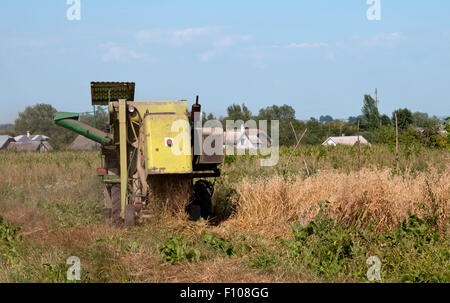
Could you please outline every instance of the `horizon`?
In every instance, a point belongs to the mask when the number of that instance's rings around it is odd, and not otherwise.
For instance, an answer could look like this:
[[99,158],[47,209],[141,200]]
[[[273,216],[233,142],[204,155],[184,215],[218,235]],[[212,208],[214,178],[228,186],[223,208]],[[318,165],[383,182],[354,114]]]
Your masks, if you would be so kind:
[[342,3],[328,0],[310,2],[287,1],[280,5],[274,1],[212,3],[205,1],[186,3],[181,1],[161,2],[134,1],[132,5],[126,1],[80,1],[80,20],[69,20],[68,11],[71,7],[65,0],[44,3],[20,0],[3,2],[3,8],[0,12],[0,67],[4,110],[0,114],[0,124],[11,124],[25,108],[40,103],[50,104],[59,111],[88,112],[92,110],[89,85],[91,81],[132,81],[136,83],[136,100],[185,99],[192,105],[195,95],[199,95],[203,110],[216,116],[226,116],[226,106],[245,103],[254,115],[267,106],[288,104],[295,109],[297,119],[304,121],[326,115],[343,120],[360,115],[364,94],[373,95],[377,87],[381,113],[390,116],[397,108],[406,108],[442,118],[450,114],[450,101],[445,89],[450,75],[450,1],[440,1],[413,3],[409,1],[380,1],[381,9],[380,20],[369,20],[367,13],[371,6],[363,0]]

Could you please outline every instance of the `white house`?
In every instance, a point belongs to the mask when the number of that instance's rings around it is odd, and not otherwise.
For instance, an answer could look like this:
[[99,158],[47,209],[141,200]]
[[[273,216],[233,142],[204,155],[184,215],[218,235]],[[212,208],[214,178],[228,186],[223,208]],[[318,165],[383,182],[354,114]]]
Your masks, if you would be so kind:
[[18,142],[34,142],[32,141],[38,142],[49,141],[50,138],[46,136],[42,135],[30,135],[30,131],[29,133],[28,131],[26,135],[21,135],[14,137],[15,141]]
[[53,149],[50,144],[46,141],[39,142],[37,141],[31,141],[27,142],[12,142],[8,145],[7,149],[9,150],[24,151],[32,151],[45,152],[49,151]]
[[[335,146],[339,144],[344,145],[352,146],[356,144],[358,141],[358,136],[341,136],[339,137],[330,137],[325,140],[322,144],[322,145],[327,146]],[[359,140],[361,145],[367,145],[371,146],[371,145],[363,136],[359,136]]]
[[15,142],[14,138],[6,135],[0,135],[0,149],[6,149],[10,143]]
[[224,134],[224,146],[232,146],[238,149],[258,149],[262,147],[270,147],[271,143],[271,139],[266,133],[265,131],[257,129],[245,129],[243,124],[240,130],[227,130]]

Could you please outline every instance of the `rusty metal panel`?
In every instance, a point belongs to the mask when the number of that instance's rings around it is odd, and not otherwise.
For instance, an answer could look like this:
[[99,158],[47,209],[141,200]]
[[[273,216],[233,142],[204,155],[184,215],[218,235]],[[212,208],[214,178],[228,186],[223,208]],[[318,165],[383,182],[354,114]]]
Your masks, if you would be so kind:
[[[206,127],[202,128],[196,128],[195,130],[196,142],[193,143],[198,145],[197,146],[196,150],[201,152],[197,160],[197,164],[218,164],[222,163],[223,159],[223,137],[224,137],[222,128],[209,128]],[[203,150],[206,145],[210,149],[209,151]]]
[[135,87],[135,82],[91,82],[91,91],[92,105],[108,105],[109,102],[113,102],[122,99],[129,101],[134,101]]

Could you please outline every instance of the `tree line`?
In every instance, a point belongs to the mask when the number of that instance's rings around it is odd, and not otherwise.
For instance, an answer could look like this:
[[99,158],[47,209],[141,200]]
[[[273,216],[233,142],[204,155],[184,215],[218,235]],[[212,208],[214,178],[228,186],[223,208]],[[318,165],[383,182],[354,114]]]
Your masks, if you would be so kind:
[[[372,95],[364,95],[360,116],[350,116],[346,121],[335,119],[330,115],[321,115],[318,120],[313,116],[307,121],[301,121],[296,118],[295,108],[285,104],[281,106],[273,105],[259,110],[258,114],[253,114],[245,104],[232,104],[227,109],[227,116],[217,118],[212,114],[203,113],[203,120],[219,120],[224,128],[227,120],[241,120],[246,121],[251,120],[278,120],[280,127],[279,132],[280,144],[285,146],[296,145],[295,131],[299,135],[308,129],[302,140],[302,144],[322,144],[329,136],[355,135],[359,133],[372,143],[395,144],[395,114],[397,118],[397,123],[399,130],[400,143],[407,144],[419,144],[429,147],[450,148],[450,134],[444,135],[443,129],[449,132],[450,117],[442,121],[435,116],[431,117],[426,113],[418,112],[413,112],[407,108],[401,108],[394,111],[391,116],[379,113],[376,103]],[[268,123],[269,132],[270,136],[270,123]]]
[[[406,144],[419,144],[429,147],[450,148],[450,136],[442,133],[442,127],[449,132],[450,117],[443,121],[434,116],[430,118],[427,113],[413,112],[406,108],[396,109],[390,117],[385,114],[380,114],[376,105],[376,101],[369,95],[364,95],[360,116],[351,116],[345,121],[334,119],[329,115],[322,115],[317,119],[312,117],[307,121],[301,121],[297,119],[295,110],[292,106],[285,104],[280,106],[274,105],[259,109],[258,114],[253,114],[245,104],[233,104],[227,107],[227,116],[216,117],[211,113],[202,112],[203,121],[210,120],[219,120],[224,128],[227,120],[241,121],[256,120],[278,120],[280,145],[290,146],[296,144],[296,137],[294,130],[298,136],[308,129],[302,140],[302,144],[321,144],[329,136],[354,135],[359,133],[372,143],[394,144],[395,140],[395,114],[397,118],[400,142]],[[14,136],[24,134],[28,131],[32,134],[42,134],[50,137],[52,146],[57,149],[65,147],[71,143],[77,135],[70,131],[56,125],[52,118],[57,111],[51,104],[37,104],[26,107],[12,125],[3,125],[0,134],[6,134]],[[95,118],[92,111],[80,114],[80,121],[103,130],[105,124],[108,120],[108,113],[105,107],[97,107]],[[270,123],[268,123],[268,132],[270,136]]]

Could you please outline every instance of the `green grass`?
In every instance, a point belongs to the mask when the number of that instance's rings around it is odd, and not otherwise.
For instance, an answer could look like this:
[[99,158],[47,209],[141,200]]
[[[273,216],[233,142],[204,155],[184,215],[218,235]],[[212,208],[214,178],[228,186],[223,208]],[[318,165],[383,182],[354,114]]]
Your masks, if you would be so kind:
[[[365,262],[371,256],[378,256],[381,261],[381,282],[450,282],[450,247],[448,230],[437,229],[431,208],[428,217],[422,218],[412,215],[392,232],[374,232],[369,227],[361,229],[337,223],[326,215],[327,202],[321,202],[323,210],[308,224],[292,223],[291,233],[276,237],[241,230],[225,224],[236,211],[234,185],[245,178],[269,178],[274,175],[290,176],[299,175],[304,178],[325,170],[348,172],[358,169],[356,148],[345,147],[329,148],[318,146],[304,146],[301,153],[290,148],[281,148],[279,164],[274,167],[260,168],[257,156],[226,157],[222,176],[216,180],[214,202],[215,219],[209,224],[202,222],[182,222],[155,214],[150,220],[133,229],[118,229],[110,226],[101,215],[103,194],[102,184],[95,175],[95,169],[99,164],[98,154],[94,152],[52,152],[47,154],[0,152],[0,170],[8,173],[0,176],[0,282],[66,282],[67,257],[78,256],[82,264],[82,282],[160,282],[175,281],[228,282],[235,281],[258,282],[368,282],[366,274],[370,266]],[[432,166],[445,175],[449,156],[448,151],[402,146],[399,173],[412,175],[416,172],[427,172]],[[393,168],[395,154],[390,146],[361,147],[361,167]],[[286,162],[292,152],[291,163]],[[303,160],[308,164],[308,173]]]

